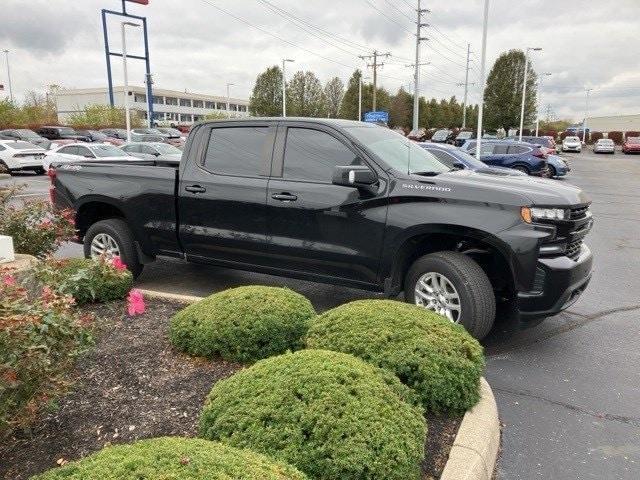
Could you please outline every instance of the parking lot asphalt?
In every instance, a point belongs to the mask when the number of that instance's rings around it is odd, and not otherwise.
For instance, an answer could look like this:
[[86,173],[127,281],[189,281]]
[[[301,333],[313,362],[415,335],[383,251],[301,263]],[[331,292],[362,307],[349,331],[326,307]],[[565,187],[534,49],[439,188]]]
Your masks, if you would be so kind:
[[[640,156],[624,156],[619,152],[613,155],[565,154],[572,167],[568,179],[559,181],[577,184],[592,196],[595,225],[587,240],[595,256],[595,270],[592,282],[580,300],[567,311],[548,319],[534,328],[517,331],[508,315],[499,318],[496,328],[484,342],[487,355],[487,377],[495,393],[503,426],[502,449],[497,468],[497,478],[504,479],[640,479],[640,321]],[[376,297],[369,292],[208,266],[188,264],[173,260],[161,260],[146,267],[138,282],[139,287],[195,295],[204,295],[230,287],[252,283],[287,286],[307,296],[319,311],[356,299]],[[46,196],[47,178],[25,174],[15,178],[30,185],[23,193]],[[59,252],[60,257],[80,255],[82,250],[76,245],[64,245]]]

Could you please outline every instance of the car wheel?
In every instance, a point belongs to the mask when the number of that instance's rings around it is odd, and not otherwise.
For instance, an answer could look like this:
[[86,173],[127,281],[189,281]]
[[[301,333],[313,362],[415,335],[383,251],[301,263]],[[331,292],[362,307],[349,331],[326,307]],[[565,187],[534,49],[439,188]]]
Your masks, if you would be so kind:
[[0,161],[0,174],[10,174],[11,172],[11,171],[7,165],[1,160]]
[[553,178],[557,176],[557,172],[554,166],[550,165],[548,165],[549,178]]
[[524,173],[528,175],[531,173],[527,167],[518,165],[518,166],[513,167],[514,169]]
[[143,267],[139,260],[137,251],[133,235],[126,222],[121,219],[113,218],[112,219],[102,220],[95,223],[89,228],[84,238],[84,254],[86,258],[97,258],[103,255],[114,257],[119,256],[136,279],[141,274]]
[[416,260],[406,274],[404,288],[406,301],[436,312],[453,322],[461,324],[474,337],[479,340],[485,337],[492,328],[495,318],[495,296],[489,279],[480,266],[472,258],[457,252],[444,251],[426,255]]
[[35,174],[38,175],[44,175],[46,172],[44,168],[43,167],[39,167],[35,169],[34,170]]

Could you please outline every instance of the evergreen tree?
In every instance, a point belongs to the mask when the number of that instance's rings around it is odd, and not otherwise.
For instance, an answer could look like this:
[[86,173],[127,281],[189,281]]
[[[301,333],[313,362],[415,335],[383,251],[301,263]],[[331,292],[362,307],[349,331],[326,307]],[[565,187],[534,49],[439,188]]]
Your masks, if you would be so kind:
[[396,95],[391,100],[389,115],[389,126],[394,127],[411,128],[412,124],[413,106],[413,96],[406,91],[403,87],[400,87]]
[[322,117],[326,116],[326,100],[323,88],[320,82],[313,72],[297,71],[287,86],[287,115],[306,117]]
[[251,95],[249,105],[249,110],[253,116],[281,116],[282,112],[282,70],[277,66],[272,66],[258,76]]

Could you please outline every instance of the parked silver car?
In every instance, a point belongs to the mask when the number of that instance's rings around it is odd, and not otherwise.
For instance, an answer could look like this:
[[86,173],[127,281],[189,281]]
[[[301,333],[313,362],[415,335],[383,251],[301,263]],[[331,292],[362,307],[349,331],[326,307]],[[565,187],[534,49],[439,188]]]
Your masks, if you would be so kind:
[[615,145],[612,139],[603,138],[596,141],[593,146],[593,153],[608,153],[615,154]]
[[166,143],[160,142],[132,142],[120,147],[130,155],[143,159],[155,159],[175,161],[180,161],[182,155],[182,151],[176,147]]
[[562,152],[572,151],[577,152],[581,152],[582,146],[581,140],[576,136],[567,136],[562,143]]

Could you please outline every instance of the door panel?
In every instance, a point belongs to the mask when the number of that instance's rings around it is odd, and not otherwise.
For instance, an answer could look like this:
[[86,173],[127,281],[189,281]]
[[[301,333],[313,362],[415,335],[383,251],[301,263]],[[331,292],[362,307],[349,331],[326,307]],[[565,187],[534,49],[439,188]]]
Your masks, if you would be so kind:
[[266,205],[267,173],[270,166],[275,127],[253,124],[245,126],[238,121],[231,126],[220,123],[213,128],[209,127],[208,141],[204,143],[201,160],[188,163],[182,175],[179,187],[179,236],[187,256],[204,259],[256,264],[263,262],[266,249]]
[[[372,284],[377,283],[377,274],[386,218],[386,178],[383,174],[376,193],[362,192],[354,188],[330,184],[334,166],[341,165],[363,164],[362,160],[336,136],[326,131],[289,127],[285,135],[277,136],[282,148],[275,149],[283,154],[282,164],[274,158],[274,165],[279,163],[283,166],[281,171],[284,178],[272,177],[269,181],[267,197],[268,215],[268,246],[269,260],[272,266],[317,275],[337,277],[353,281]],[[309,177],[307,182],[300,177]]]

